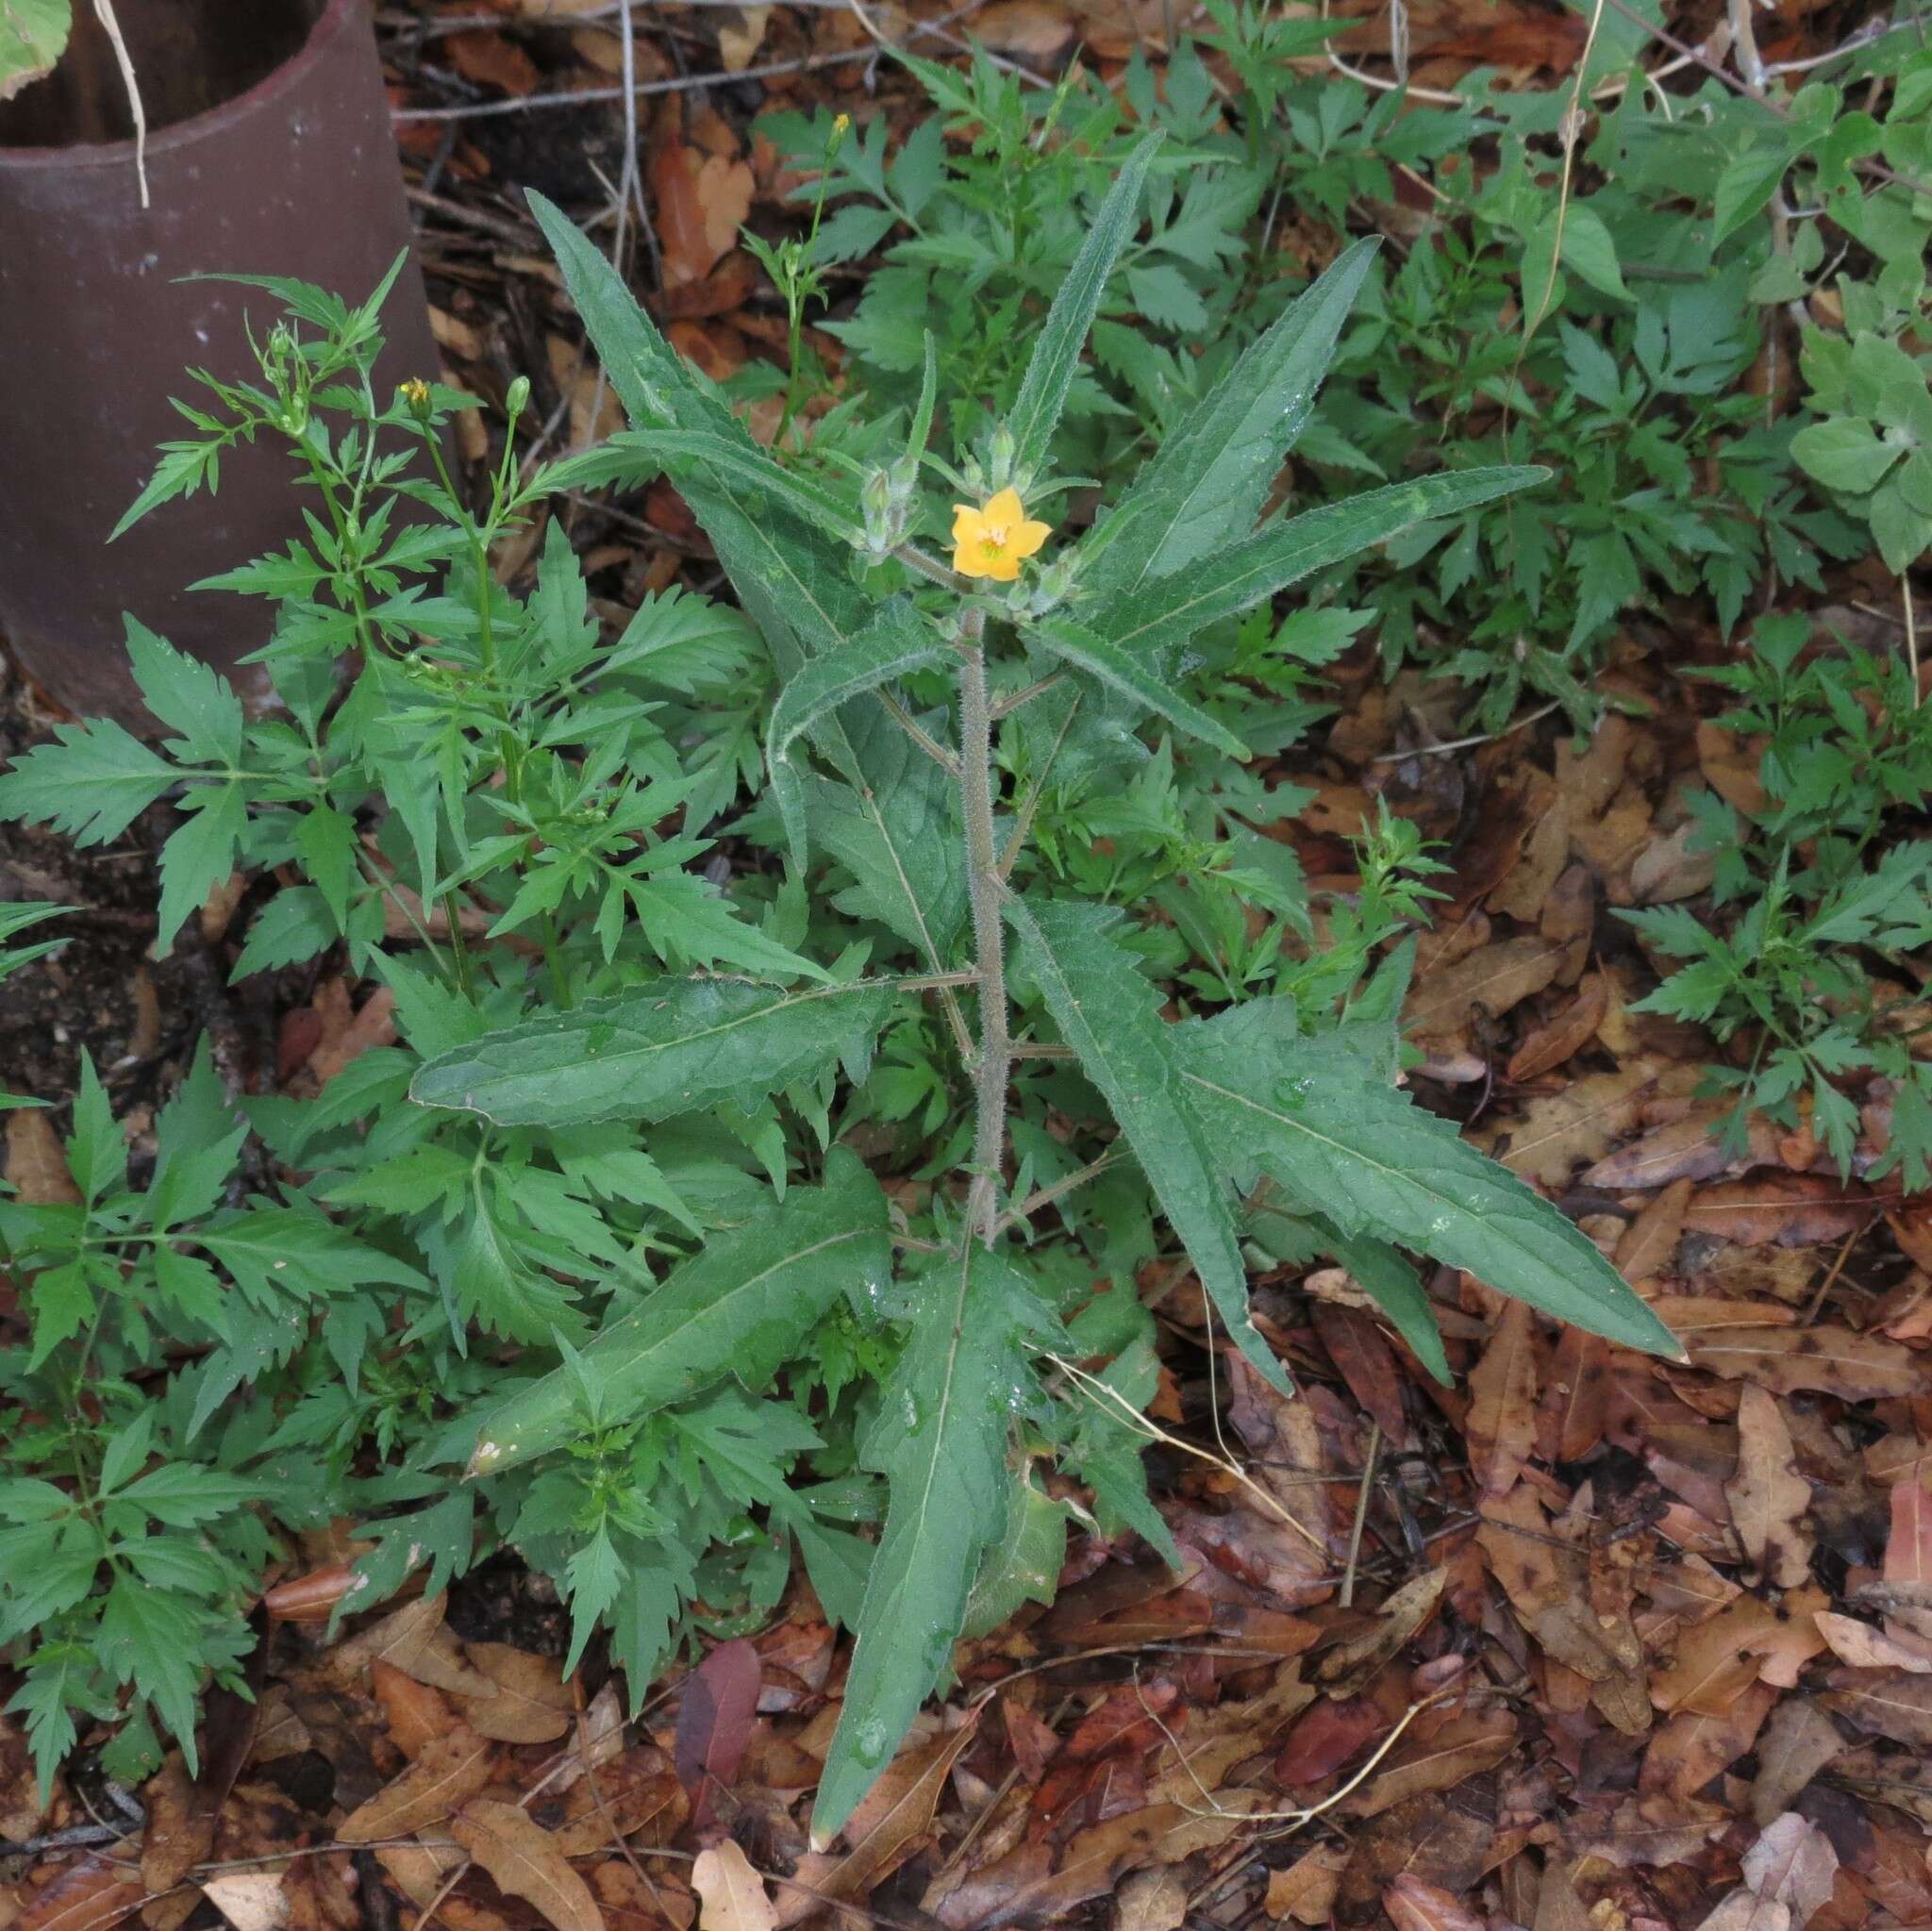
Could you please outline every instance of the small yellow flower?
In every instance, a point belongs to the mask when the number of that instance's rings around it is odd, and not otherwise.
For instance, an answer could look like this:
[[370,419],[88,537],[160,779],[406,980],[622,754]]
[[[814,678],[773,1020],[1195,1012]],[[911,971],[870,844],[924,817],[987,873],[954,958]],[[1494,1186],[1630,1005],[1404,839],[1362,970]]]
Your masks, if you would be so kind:
[[1040,551],[1050,533],[1050,524],[1027,519],[1019,494],[1011,487],[999,491],[980,508],[955,504],[953,568],[962,574],[1008,583],[1017,578],[1021,562]]
[[430,391],[428,384],[420,377],[412,377],[399,384],[399,392],[406,404],[413,413],[421,414],[426,410],[430,403]]
[[842,137],[851,127],[851,118],[848,113],[841,112],[835,116],[832,127],[833,138],[836,140]]

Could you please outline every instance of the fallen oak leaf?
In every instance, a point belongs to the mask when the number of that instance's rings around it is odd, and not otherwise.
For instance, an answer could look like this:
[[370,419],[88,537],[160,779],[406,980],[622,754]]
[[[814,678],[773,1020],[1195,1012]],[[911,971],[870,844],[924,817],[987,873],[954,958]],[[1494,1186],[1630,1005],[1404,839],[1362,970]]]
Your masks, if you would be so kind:
[[1807,1328],[1738,1329],[1707,1337],[1685,1336],[1692,1365],[1729,1379],[1749,1381],[1776,1395],[1813,1390],[1854,1401],[1917,1394],[1923,1388],[1925,1373],[1918,1357],[1902,1345],[1843,1327],[1817,1326]]
[[572,1868],[549,1834],[519,1805],[479,1797],[470,1800],[449,1824],[450,1836],[483,1868],[505,1894],[519,1897],[533,1906],[557,1931],[604,1931],[604,1916],[587,1884]]
[[699,1931],[776,1931],[779,1919],[764,1884],[735,1839],[727,1838],[699,1853],[692,1867],[691,1883],[700,1901]]
[[1526,1304],[1512,1300],[1506,1305],[1492,1335],[1470,1377],[1471,1399],[1465,1425],[1469,1463],[1487,1495],[1506,1494],[1514,1485],[1534,1446],[1537,1379],[1531,1315]]
[[1774,1395],[1762,1386],[1748,1383],[1740,1393],[1738,1420],[1740,1444],[1737,1474],[1724,1488],[1734,1525],[1757,1579],[1784,1588],[1795,1587],[1809,1577],[1813,1540],[1804,1522],[1812,1499],[1810,1484],[1798,1473],[1792,1439]]
[[26,1903],[9,1931],[102,1931],[140,1906],[146,1896],[142,1885],[123,1878],[120,1866],[91,1854],[62,1873]]
[[1932,1673],[1932,1657],[1916,1651],[1877,1628],[1846,1615],[1820,1611],[1813,1620],[1836,1656],[1846,1665],[1861,1669],[1891,1669],[1916,1674]]
[[494,1745],[461,1723],[447,1735],[429,1741],[408,1770],[348,1816],[337,1828],[337,1835],[345,1843],[361,1844],[387,1838],[408,1837],[445,1819],[488,1786],[494,1772]]
[[1568,1061],[1593,1039],[1607,1011],[1609,999],[1608,981],[1602,973],[1592,974],[1563,1012],[1531,1033],[1507,1062],[1507,1076],[1512,1083],[1524,1083]]
[[1902,1670],[1840,1669],[1828,1675],[1829,1690],[1819,1699],[1825,1707],[1843,1715],[1868,1735],[1875,1734],[1924,1750],[1932,1748],[1932,1676]]
[[1485,1931],[1485,1921],[1469,1910],[1456,1895],[1407,1872],[1398,1875],[1383,1891],[1382,1904],[1397,1931]]

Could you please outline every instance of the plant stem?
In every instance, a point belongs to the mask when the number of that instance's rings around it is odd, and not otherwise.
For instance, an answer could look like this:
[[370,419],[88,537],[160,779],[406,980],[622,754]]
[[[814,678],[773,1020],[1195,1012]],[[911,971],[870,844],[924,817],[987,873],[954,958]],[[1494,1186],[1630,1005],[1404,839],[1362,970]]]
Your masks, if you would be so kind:
[[997,1198],[1006,1138],[1006,1108],[1011,1064],[1002,911],[1005,891],[994,845],[990,703],[982,645],[985,619],[983,608],[970,605],[960,618],[960,798],[967,841],[968,873],[976,953],[980,1034],[976,1078],[976,1124],[966,1224],[991,1246],[997,1228]]

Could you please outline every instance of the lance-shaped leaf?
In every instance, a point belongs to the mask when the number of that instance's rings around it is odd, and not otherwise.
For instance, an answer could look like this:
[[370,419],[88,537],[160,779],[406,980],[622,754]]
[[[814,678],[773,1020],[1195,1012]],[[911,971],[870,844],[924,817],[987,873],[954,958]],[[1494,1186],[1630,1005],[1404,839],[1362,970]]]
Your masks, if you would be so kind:
[[619,397],[635,425],[702,433],[739,451],[733,465],[693,464],[680,478],[681,491],[711,541],[746,610],[771,645],[782,675],[793,674],[801,656],[827,648],[863,626],[873,607],[846,570],[849,553],[833,535],[741,479],[743,462],[769,461],[718,393],[685,364],[642,309],[609,262],[554,204],[533,191],[528,202],[556,256],[566,286]]
[[650,1294],[641,1307],[607,1326],[576,1357],[483,1413],[468,1474],[497,1473],[565,1443],[580,1425],[587,1386],[595,1390],[597,1423],[613,1425],[689,1398],[732,1376],[754,1392],[765,1386],[843,1293],[874,1298],[890,1286],[891,1254],[885,1195],[850,1151],[835,1146],[822,1188],[793,1188],[757,1219],[715,1236]]
[[944,645],[933,624],[905,597],[894,597],[859,631],[805,662],[786,683],[774,707],[767,732],[767,757],[774,788],[788,832],[794,866],[802,870],[808,854],[804,794],[789,758],[795,741],[839,707],[909,672],[939,660]]
[[1251,754],[1241,739],[1211,716],[1173,691],[1164,677],[1142,658],[1129,656],[1103,636],[1066,617],[1051,616],[1026,630],[1027,639],[1055,658],[1089,674],[1110,690],[1160,715],[1186,734],[1206,742],[1234,758],[1245,760]]
[[1016,446],[1014,468],[1022,476],[1041,469],[1108,278],[1137,224],[1141,188],[1159,136],[1150,136],[1139,144],[1120,170],[1066,277],[1057,292],[1039,335],[1016,401],[1008,420]]
[[860,1061],[869,1054],[897,987],[888,978],[791,990],[734,979],[667,979],[490,1035],[430,1060],[418,1071],[409,1094],[418,1104],[475,1111],[501,1124],[562,1127],[619,1119],[658,1122],[726,1100],[746,1107],[841,1059]]
[[1242,1178],[1258,1169],[1306,1207],[1321,1211],[1346,1235],[1369,1233],[1458,1268],[1544,1312],[1629,1346],[1681,1358],[1681,1349],[1668,1329],[1575,1226],[1526,1185],[1463,1141],[1453,1125],[1416,1107],[1398,1090],[1365,1075],[1358,1054],[1295,1036],[1291,1017],[1265,999],[1176,1029],[1174,1047],[1189,1108],[1228,1169]]
[[1371,237],[1353,245],[1257,341],[1160,445],[1090,541],[1099,552],[1084,581],[1097,594],[1128,594],[1252,530],[1282,461],[1307,420],[1341,331],[1380,243]]
[[1014,1487],[1006,1466],[1011,1400],[1028,1372],[1025,1334],[1052,1326],[1026,1281],[1008,1261],[973,1241],[941,1259],[913,1287],[913,1329],[859,1450],[861,1462],[890,1479],[886,1523],[867,1576],[841,1713],[811,1819],[814,1839],[823,1842],[841,1826],[888,1762],[951,1659],[983,1554],[1004,1536]]
[[615,481],[636,484],[668,473],[682,484],[695,472],[722,472],[758,495],[841,538],[859,528],[852,512],[812,480],[782,468],[761,448],[741,435],[726,435],[709,427],[693,429],[654,425],[614,434],[596,448],[548,466],[541,482],[549,492],[598,487]]
[[1135,957],[1114,936],[1123,915],[1116,908],[1090,903],[1010,900],[1006,911],[1020,939],[1020,959],[1087,1075],[1103,1094],[1150,1183],[1157,1200],[1194,1263],[1205,1290],[1236,1342],[1271,1385],[1288,1392],[1288,1376],[1250,1319],[1247,1282],[1225,1172],[1183,1099],[1168,1025],[1159,1017],[1160,995]]
[[1314,509],[1195,562],[1130,594],[1116,593],[1081,606],[1081,619],[1128,655],[1145,660],[1185,642],[1209,623],[1244,610],[1295,581],[1378,543],[1419,522],[1457,514],[1544,479],[1549,472],[1537,466],[1495,466],[1407,480]]
[[1383,1312],[1434,1378],[1444,1387],[1454,1385],[1441,1334],[1421,1281],[1411,1265],[1386,1241],[1363,1231],[1346,1235],[1319,1215],[1314,1222],[1327,1249]]

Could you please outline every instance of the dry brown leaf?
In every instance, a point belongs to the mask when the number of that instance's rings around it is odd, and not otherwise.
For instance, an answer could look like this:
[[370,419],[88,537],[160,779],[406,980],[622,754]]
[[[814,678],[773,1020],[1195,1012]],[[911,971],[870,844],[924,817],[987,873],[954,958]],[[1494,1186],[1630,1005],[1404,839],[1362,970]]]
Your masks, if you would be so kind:
[[1189,1887],[1179,1873],[1171,1867],[1133,1873],[1122,1886],[1116,1902],[1115,1931],[1180,1931],[1185,1923],[1190,1896]]
[[408,1836],[443,1820],[487,1786],[494,1771],[494,1748],[491,1741],[461,1724],[447,1735],[428,1742],[416,1761],[396,1779],[358,1808],[337,1827],[337,1835],[347,1843],[367,1843],[378,1839]]
[[672,286],[702,280],[737,242],[740,229],[749,215],[756,182],[749,163],[704,154],[675,140],[658,146],[651,160],[651,177],[657,199],[660,248],[666,282]]
[[[1691,898],[1710,888],[1716,870],[1716,851],[1699,838],[1701,827],[1696,820],[1687,821],[1667,834],[1657,835],[1633,860],[1629,871],[1632,894],[1639,905],[1674,904]],[[1692,849],[1702,841],[1704,849]]]
[[1890,1526],[1882,1573],[1886,1583],[1932,1586],[1932,1458],[1921,1457],[1906,1466],[1892,1485],[1890,1499]]
[[451,1874],[468,1864],[463,1854],[449,1844],[386,1844],[375,1846],[374,1854],[383,1870],[419,1910],[425,1909],[443,1889]]
[[1740,1442],[1737,1474],[1724,1486],[1734,1526],[1757,1579],[1784,1588],[1798,1586],[1808,1577],[1814,1539],[1804,1521],[1812,1500],[1810,1485],[1798,1471],[1791,1437],[1774,1396],[1762,1386],[1748,1383],[1740,1392],[1738,1419]]
[[1932,1749],[1932,1676],[1901,1670],[1840,1670],[1829,1674],[1830,1690],[1819,1700],[1827,1707],[1846,1717],[1866,1734],[1882,1736],[1922,1750]]
[[1330,1923],[1350,1851],[1346,1843],[1328,1843],[1314,1848],[1287,1868],[1271,1871],[1263,1906],[1268,1915],[1276,1919],[1291,1918],[1304,1926],[1317,1927]]
[[1687,1178],[1668,1184],[1628,1225],[1614,1253],[1614,1265],[1631,1284],[1652,1280],[1669,1272],[1681,1236],[1684,1216],[1693,1192],[1691,1183]]
[[1519,1176],[1553,1189],[1566,1186],[1576,1168],[1598,1157],[1635,1124],[1656,1075],[1642,1061],[1634,1061],[1611,1071],[1591,1074],[1563,1087],[1558,1092],[1533,1099],[1507,1127],[1504,1139],[1491,1139],[1497,1157]]
[[776,1931],[778,1917],[763,1883],[736,1841],[728,1838],[700,1852],[691,1869],[691,1884],[700,1900],[699,1931]]
[[9,1113],[7,1120],[5,1177],[25,1204],[40,1206],[79,1204],[82,1196],[70,1173],[62,1146],[42,1108],[24,1107]]
[[267,1872],[234,1872],[209,1877],[202,1883],[203,1891],[234,1931],[283,1931],[291,1919],[291,1903],[280,1876]]
[[722,64],[728,73],[740,73],[752,63],[763,42],[773,9],[770,4],[741,6],[737,22],[727,21],[720,26],[718,37]]
[[214,1806],[198,1804],[194,1786],[178,1753],[173,1753],[142,1792],[149,1812],[140,1866],[142,1882],[150,1892],[159,1894],[173,1891],[197,1864],[209,1856],[215,1837]]
[[1684,1337],[1694,1365],[1730,1379],[1748,1381],[1779,1395],[1813,1390],[1857,1401],[1923,1392],[1926,1377],[1917,1357],[1899,1344],[1840,1327],[1745,1327]]
[[1829,1838],[1816,1825],[1795,1812],[1786,1812],[1767,1825],[1757,1843],[1745,1853],[1741,1865],[1742,1885],[1726,1895],[1703,1922],[1700,1931],[1800,1931],[1834,1894],[1839,1858]]
[[1074,23],[1058,0],[997,0],[974,14],[974,35],[997,51],[1046,60],[1059,53],[1074,36]]
[[1405,1007],[1404,1026],[1418,1035],[1440,1037],[1460,1031],[1479,1005],[1491,1018],[1500,1016],[1550,984],[1561,960],[1558,949],[1541,938],[1525,936],[1487,945],[1417,983]]
[[934,1812],[955,1761],[976,1733],[976,1723],[970,1723],[896,1756],[854,1812],[842,1832],[848,1847],[842,1854],[808,1852],[792,1873],[805,1889],[781,1889],[776,1923],[789,1925],[820,1909],[824,1899],[859,1900],[906,1862],[931,1831]]
[[1742,1690],[1729,1711],[1720,1716],[1687,1711],[1672,1717],[1654,1734],[1646,1751],[1640,1780],[1640,1790],[1689,1799],[1749,1750],[1781,1693],[1774,1686],[1757,1682]]
[[1686,1217],[1687,1227],[1743,1245],[1815,1246],[1835,1242],[1861,1229],[1873,1218],[1873,1203],[1856,1192],[1848,1194],[1835,1176],[1803,1174],[1763,1174],[1699,1190]]
[[1835,1656],[1843,1663],[1857,1668],[1899,1670],[1910,1673],[1932,1673],[1932,1658],[1870,1624],[1835,1612],[1820,1612],[1813,1620]]
[[465,1656],[494,1688],[496,1694],[488,1698],[464,1697],[464,1719],[482,1736],[519,1744],[553,1741],[569,1728],[575,1702],[555,1661],[500,1643],[471,1642],[464,1645]]
[[1850,1747],[1831,1719],[1814,1700],[1806,1696],[1786,1696],[1774,1710],[1757,1749],[1757,1769],[1751,1794],[1752,1815],[1761,1827],[1784,1810],[1825,1766]]
[[1313,1672],[1315,1681],[1331,1700],[1339,1701],[1356,1695],[1433,1615],[1448,1577],[1446,1569],[1439,1567],[1402,1584],[1380,1606],[1374,1622],[1362,1632],[1337,1644],[1321,1657]]
[[467,80],[502,89],[506,93],[519,97],[534,92],[542,78],[528,54],[498,32],[475,29],[448,36],[441,43],[453,65]]
[[1717,1613],[1681,1634],[1669,1665],[1652,1673],[1650,1694],[1657,1708],[1724,1715],[1745,1688],[1760,1679],[1791,1688],[1804,1663],[1825,1647],[1811,1620],[1825,1602],[1821,1590],[1807,1589],[1791,1591],[1776,1608],[1755,1596],[1740,1595]]
[[1500,1495],[1513,1487],[1534,1445],[1537,1379],[1532,1322],[1527,1305],[1512,1300],[1506,1304],[1490,1340],[1470,1377],[1471,1399],[1465,1424],[1469,1462],[1486,1495]]
[[101,1931],[134,1911],[143,1900],[143,1886],[125,1879],[121,1867],[91,1853],[64,1871],[28,1900],[10,1931]]
[[1361,1794],[1347,1806],[1351,1814],[1365,1818],[1376,1816],[1420,1794],[1451,1790],[1469,1777],[1496,1767],[1514,1750],[1518,1734],[1516,1720],[1505,1709],[1498,1707],[1480,1713],[1474,1711],[1449,1716],[1433,1730],[1418,1738],[1412,1730]]
[[1455,1893],[1405,1872],[1383,1890],[1382,1904],[1396,1931],[1486,1931],[1484,1919],[1470,1910]]
[[569,1864],[551,1836],[520,1805],[477,1796],[469,1800],[449,1825],[449,1834],[487,1872],[502,1892],[529,1902],[557,1931],[604,1931],[604,1916],[587,1884]]
[[1565,1011],[1533,1031],[1508,1061],[1507,1075],[1513,1082],[1525,1082],[1567,1062],[1594,1038],[1609,1006],[1608,979],[1601,973],[1591,975]]
[[1760,1115],[1751,1115],[1744,1152],[1733,1157],[1721,1148],[1724,1123],[1731,1109],[1726,1106],[1699,1105],[1644,1134],[1641,1139],[1594,1164],[1583,1177],[1586,1185],[1618,1192],[1646,1190],[1683,1180],[1706,1180],[1777,1161],[1776,1132]]
[[455,1709],[440,1691],[411,1677],[380,1657],[371,1667],[372,1687],[384,1710],[390,1739],[408,1760],[414,1761],[431,1740],[448,1734],[458,1721]]

